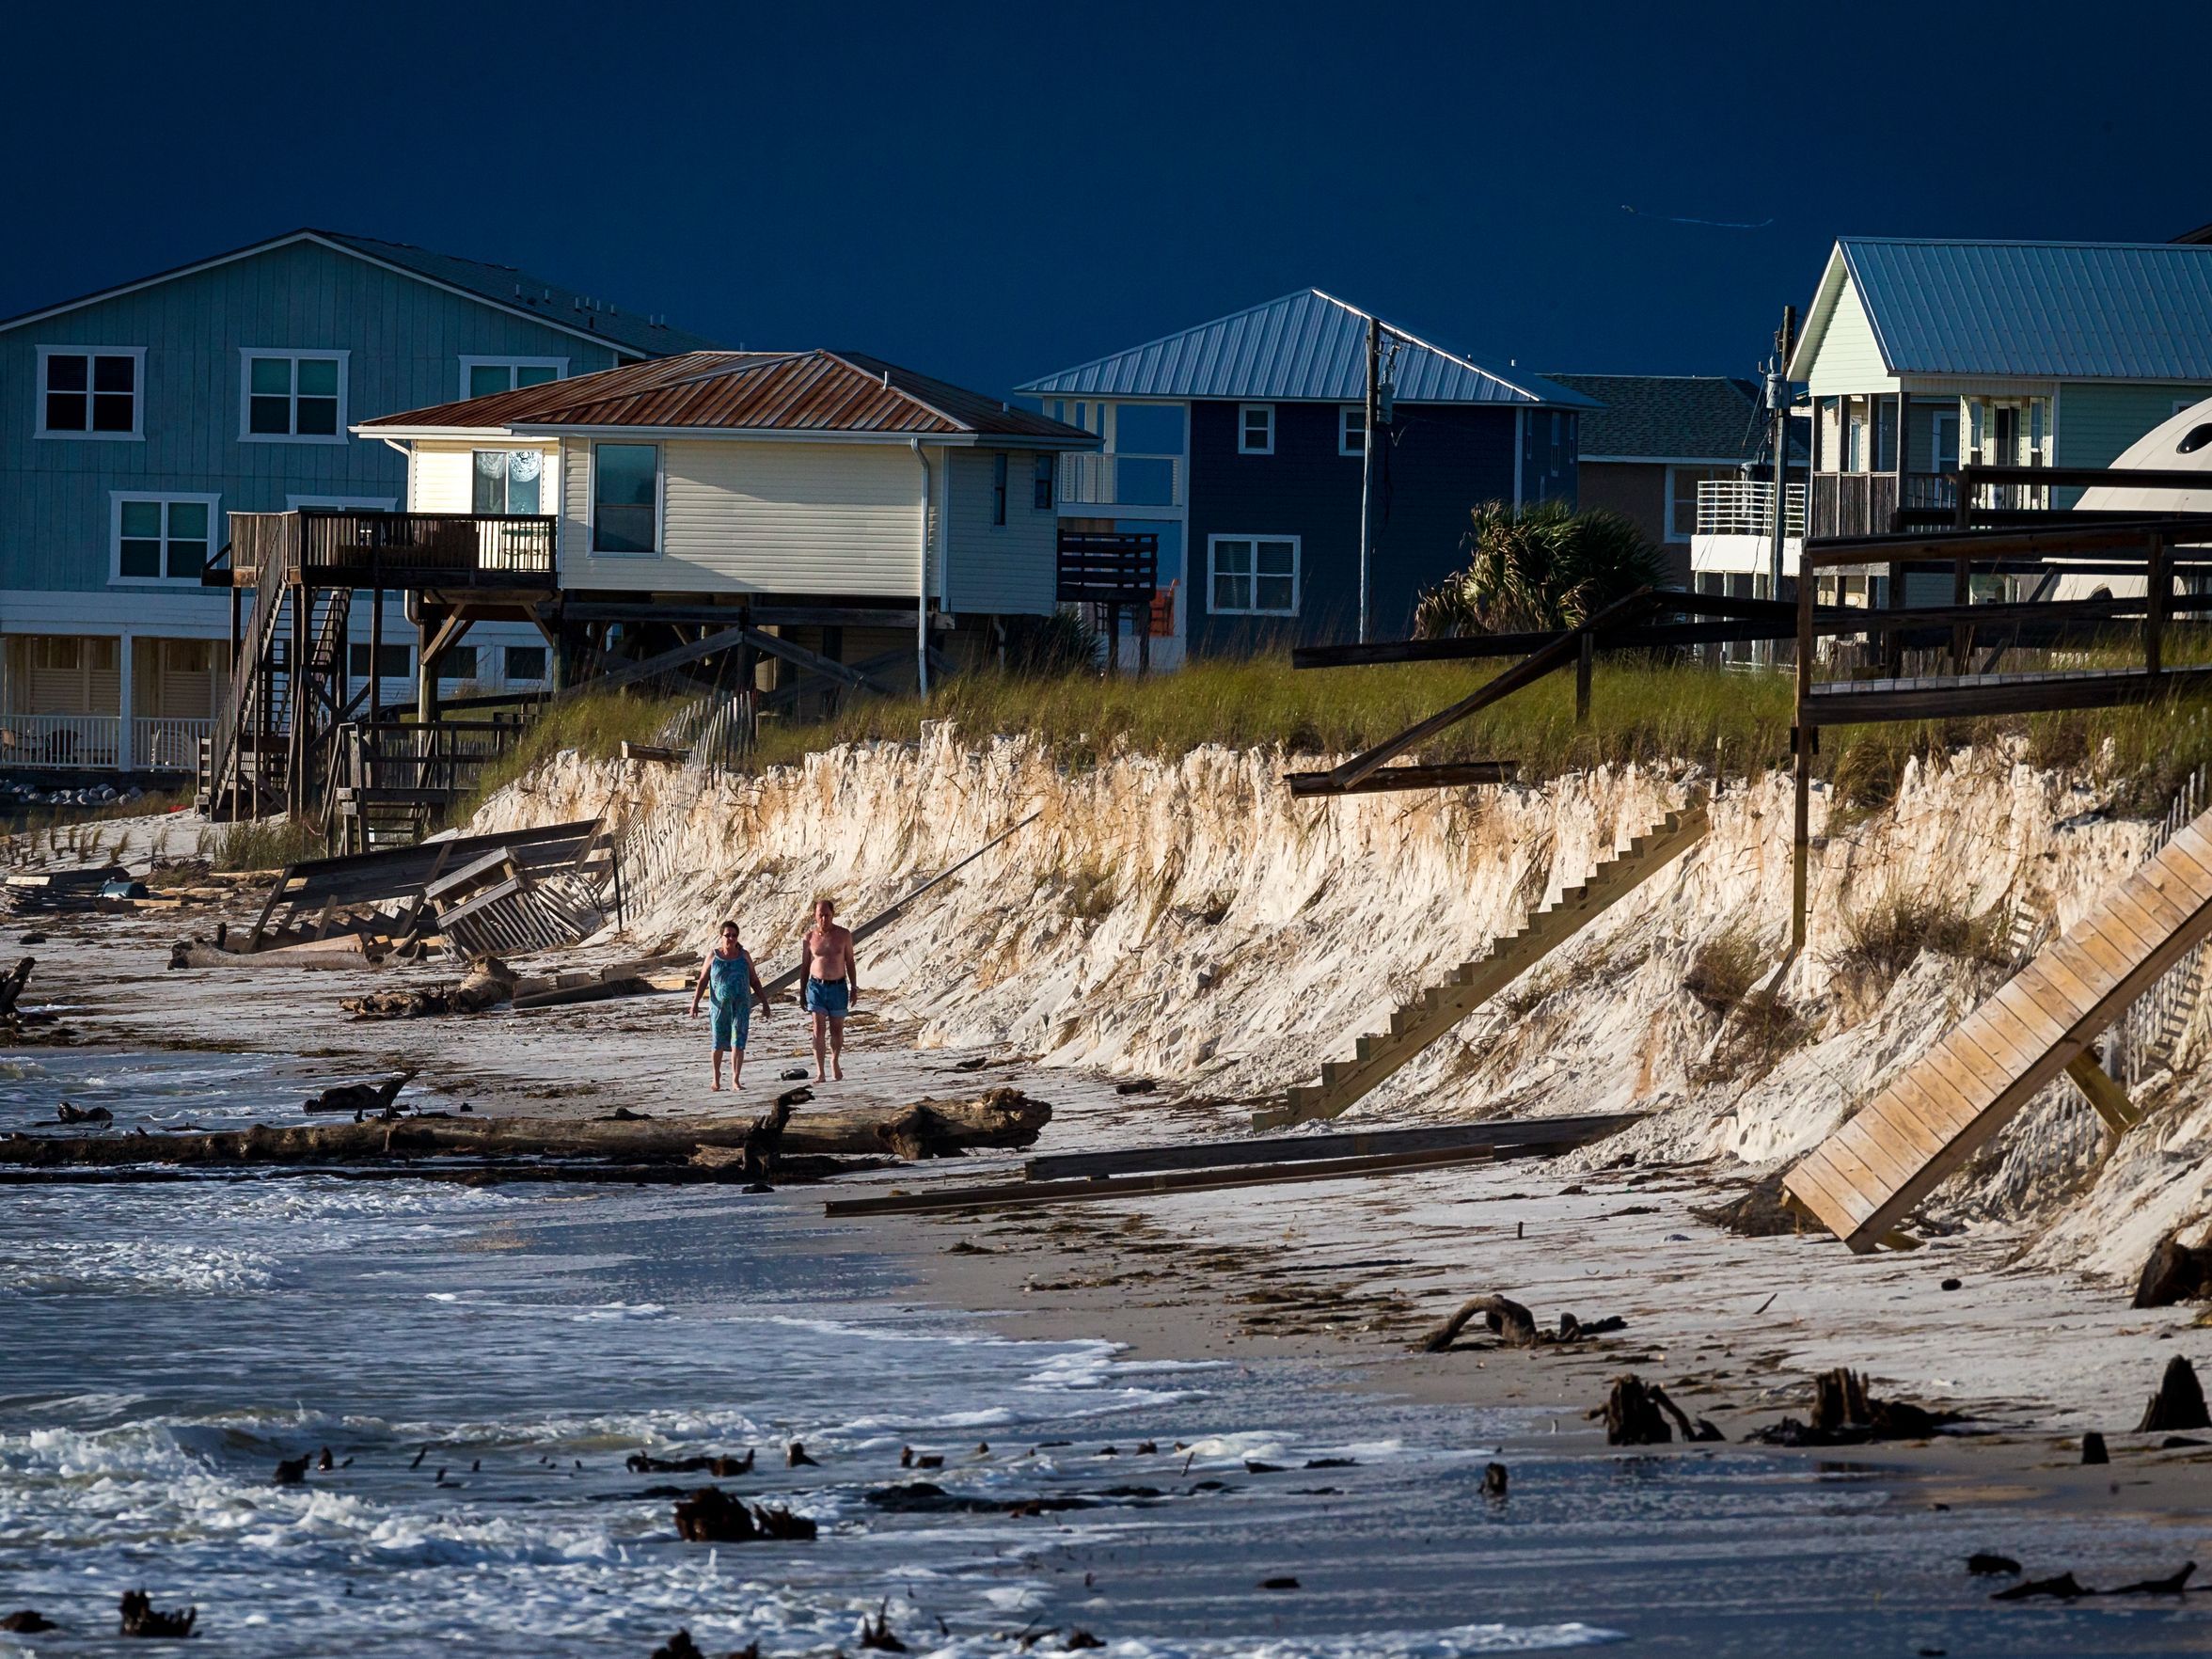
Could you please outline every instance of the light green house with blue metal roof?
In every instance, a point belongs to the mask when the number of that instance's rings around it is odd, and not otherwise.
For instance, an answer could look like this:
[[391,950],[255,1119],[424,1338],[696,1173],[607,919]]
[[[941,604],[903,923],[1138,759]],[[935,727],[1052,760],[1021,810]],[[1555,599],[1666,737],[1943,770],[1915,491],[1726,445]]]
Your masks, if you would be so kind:
[[[1951,505],[1951,474],[1960,464],[2103,466],[2179,409],[2212,395],[2212,246],[2196,244],[2107,244],[1846,238],[1834,245],[1789,371],[1808,387],[1814,412],[1809,530],[1813,536],[1886,532],[1893,509]],[[2018,506],[2046,505],[2047,489],[2030,489]]]
[[[306,229],[0,321],[0,767],[188,769],[228,677],[229,595],[200,585],[200,568],[224,545],[228,514],[309,506],[397,507],[408,497],[408,459],[396,449],[349,430],[368,418],[705,347],[713,342],[516,270],[340,232]],[[447,674],[492,686],[539,684],[547,671],[543,640],[523,626],[484,637]],[[529,477],[482,480],[502,497],[479,511],[530,512]],[[404,697],[413,667],[403,645],[387,645],[384,677]],[[356,678],[367,678],[368,606],[355,607]],[[404,638],[395,612],[386,632]]]

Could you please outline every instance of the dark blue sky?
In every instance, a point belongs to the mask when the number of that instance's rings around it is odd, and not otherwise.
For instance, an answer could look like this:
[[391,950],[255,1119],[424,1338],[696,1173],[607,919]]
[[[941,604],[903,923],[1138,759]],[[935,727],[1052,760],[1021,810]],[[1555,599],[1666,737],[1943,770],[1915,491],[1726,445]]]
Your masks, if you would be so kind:
[[1786,301],[1805,302],[1840,232],[2161,240],[2212,218],[2202,124],[2189,111],[2208,29],[2194,12],[2140,8],[1754,7],[1459,6],[908,6],[472,5],[52,7],[15,11],[0,75],[9,248],[0,263],[0,316],[308,223],[517,265],[736,344],[856,347],[989,390],[1310,283],[1502,366],[1573,371],[1749,371]]

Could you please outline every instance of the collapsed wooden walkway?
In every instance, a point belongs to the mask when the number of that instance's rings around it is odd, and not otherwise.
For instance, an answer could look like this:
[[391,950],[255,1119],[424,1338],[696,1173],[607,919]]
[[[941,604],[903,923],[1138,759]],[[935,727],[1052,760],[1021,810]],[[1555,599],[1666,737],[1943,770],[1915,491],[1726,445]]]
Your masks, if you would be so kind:
[[2092,910],[1784,1177],[1788,1192],[1856,1253],[1872,1251],[1936,1186],[1993,1137],[2038,1091],[2065,1070],[2115,1129],[2130,1128],[2137,1115],[2122,1088],[2094,1061],[2092,1043],[2212,931],[2212,812],[2178,830],[2160,851],[2109,891]]
[[1583,882],[1565,888],[1556,902],[1529,915],[1520,927],[1496,939],[1484,956],[1461,964],[1444,984],[1428,988],[1415,1002],[1394,1012],[1389,1032],[1360,1036],[1352,1060],[1324,1062],[1319,1083],[1293,1086],[1285,1105],[1256,1112],[1252,1124],[1259,1131],[1337,1115],[1378,1086],[1704,837],[1710,823],[1708,805],[1700,802],[1672,814],[1621,854],[1599,863]]

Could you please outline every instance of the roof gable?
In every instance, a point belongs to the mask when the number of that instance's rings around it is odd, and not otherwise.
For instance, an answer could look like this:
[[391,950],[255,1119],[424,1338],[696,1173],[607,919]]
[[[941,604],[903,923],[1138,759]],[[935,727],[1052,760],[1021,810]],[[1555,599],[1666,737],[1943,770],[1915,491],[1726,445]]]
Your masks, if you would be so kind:
[[[1366,387],[1366,330],[1370,314],[1313,288],[1028,382],[1018,389],[1026,394],[1343,402],[1363,401]],[[1388,324],[1386,327],[1404,341],[1393,368],[1398,401],[1587,407],[1583,395],[1531,375],[1503,376]]]
[[712,345],[700,337],[653,323],[645,315],[582,309],[580,293],[515,270],[339,232],[301,229],[0,321],[3,332],[296,244],[308,243],[438,288],[510,314],[525,317],[549,329],[633,356],[657,356]]
[[575,429],[687,430],[730,435],[817,434],[860,437],[1011,438],[1059,448],[1094,448],[1100,442],[1093,434],[867,356],[814,350],[796,352],[695,352],[379,418],[357,425],[364,432],[504,430],[554,433]]
[[1804,379],[1834,318],[1846,281],[1861,302],[1889,373],[2034,379],[2212,382],[2212,247],[2200,245],[1998,242],[1848,238],[1838,241],[1824,274],[1792,373]]

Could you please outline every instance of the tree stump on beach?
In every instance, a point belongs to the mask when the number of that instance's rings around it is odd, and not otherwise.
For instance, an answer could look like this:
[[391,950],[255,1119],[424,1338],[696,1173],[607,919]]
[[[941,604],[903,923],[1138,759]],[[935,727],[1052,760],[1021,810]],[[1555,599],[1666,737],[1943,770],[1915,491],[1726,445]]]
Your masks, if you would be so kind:
[[2190,1362],[2179,1354],[2170,1359],[2157,1392],[2149,1400],[2138,1432],[2172,1432],[2212,1428],[2212,1414],[2208,1414],[2204,1394]]
[[1603,1411],[1608,1446],[1635,1446],[1670,1444],[1674,1436],[1660,1404],[1665,1391],[1645,1384],[1639,1377],[1631,1374],[1616,1379]]
[[156,1638],[178,1638],[191,1636],[197,1619],[197,1606],[166,1611],[153,1608],[149,1594],[143,1589],[123,1592],[119,1599],[120,1635],[127,1637]]
[[2164,1307],[2187,1301],[2212,1297],[2212,1243],[2191,1246],[2181,1244],[2177,1230],[2163,1237],[2154,1248],[2143,1268],[2130,1306],[2136,1308]]

